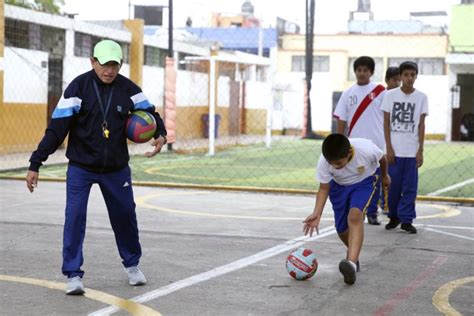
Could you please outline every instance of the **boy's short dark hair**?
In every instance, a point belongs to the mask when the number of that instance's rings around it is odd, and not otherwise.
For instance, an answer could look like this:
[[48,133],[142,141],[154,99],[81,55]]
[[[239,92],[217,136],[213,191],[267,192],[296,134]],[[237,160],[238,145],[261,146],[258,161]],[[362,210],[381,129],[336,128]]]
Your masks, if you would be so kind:
[[349,141],[347,137],[342,134],[331,134],[325,138],[322,145],[322,152],[327,161],[330,162],[345,158],[348,156],[351,146]]
[[399,66],[399,72],[400,76],[402,74],[404,70],[415,70],[416,74],[418,74],[418,67],[416,63],[411,61],[404,61],[406,62],[402,62]]
[[371,72],[373,75],[375,68],[375,64],[374,59],[368,56],[360,56],[362,57],[358,57],[354,62],[353,67],[354,72],[356,72],[357,68],[361,66],[366,66]]
[[399,75],[400,74],[399,67],[392,66],[387,68],[385,76],[385,80],[388,80],[394,77]]

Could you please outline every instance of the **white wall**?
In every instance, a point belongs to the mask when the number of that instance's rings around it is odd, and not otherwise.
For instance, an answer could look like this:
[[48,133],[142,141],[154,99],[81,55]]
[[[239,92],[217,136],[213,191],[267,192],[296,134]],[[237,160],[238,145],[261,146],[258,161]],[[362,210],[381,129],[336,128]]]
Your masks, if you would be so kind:
[[69,56],[63,59],[63,91],[71,82],[75,78],[79,75],[88,71],[92,69],[89,58]]
[[253,81],[247,81],[246,84],[245,98],[246,96],[245,108],[250,109],[267,109],[269,105],[273,103],[272,89],[271,84],[267,82]]
[[293,128],[302,128],[302,123],[304,104],[304,87],[302,81],[299,86],[294,87],[294,89],[290,91],[285,91],[283,95],[283,109],[281,114],[282,116],[282,125],[284,129]]
[[178,71],[177,75],[176,84],[176,106],[200,106],[208,104],[208,75],[204,73],[191,72],[187,71]]
[[6,46],[4,52],[4,102],[9,103],[34,103],[47,104],[48,79],[48,70],[47,66],[48,60],[48,54],[44,52],[24,49]]
[[[279,129],[283,128],[288,129],[301,129],[303,124],[304,104],[304,73],[292,72],[294,73],[283,73],[277,74],[275,82],[276,87],[282,92],[282,110],[274,110],[272,129]],[[330,131],[332,122],[332,92],[330,77],[329,73],[313,73],[311,93],[310,91],[311,103],[312,124],[313,130],[324,131]]]
[[230,103],[230,85],[229,87],[230,78],[228,77],[219,77],[217,85],[218,96],[217,97],[217,102],[219,107],[223,107],[228,108]]
[[451,105],[449,99],[450,94],[448,80],[449,82],[448,75],[440,76],[425,76],[419,75],[414,85],[416,89],[418,89],[426,94],[428,98],[429,108],[429,114],[425,122],[425,134],[447,134],[447,122],[446,117],[451,117]]
[[331,86],[331,81],[330,72],[324,73],[313,73],[311,92],[310,91],[311,103],[312,129],[315,131],[331,131],[332,117],[332,95],[333,89]]
[[275,104],[273,104],[272,123],[272,129],[277,130],[292,128],[302,128],[302,121],[304,101],[304,93],[303,76],[299,73],[276,73],[273,79],[273,89],[277,91],[277,99]]
[[[208,106],[208,74],[177,70],[176,95],[176,102],[177,106]],[[164,79],[164,69],[156,67],[144,66],[143,71],[143,91],[152,103],[158,108],[163,107]],[[218,106],[223,107],[228,107],[230,95],[229,86],[229,77],[220,77],[218,83]]]
[[145,94],[152,104],[154,104],[161,114],[162,110],[164,99],[164,68],[155,67],[143,65],[143,70],[142,89]]

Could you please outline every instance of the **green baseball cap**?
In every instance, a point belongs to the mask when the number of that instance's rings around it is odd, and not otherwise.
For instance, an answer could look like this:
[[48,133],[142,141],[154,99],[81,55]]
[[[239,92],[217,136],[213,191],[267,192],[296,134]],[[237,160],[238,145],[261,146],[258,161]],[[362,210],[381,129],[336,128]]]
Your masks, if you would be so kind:
[[120,45],[116,42],[111,40],[102,40],[95,45],[93,53],[93,57],[97,59],[99,63],[103,65],[110,61],[114,61],[120,64],[122,63],[122,49]]

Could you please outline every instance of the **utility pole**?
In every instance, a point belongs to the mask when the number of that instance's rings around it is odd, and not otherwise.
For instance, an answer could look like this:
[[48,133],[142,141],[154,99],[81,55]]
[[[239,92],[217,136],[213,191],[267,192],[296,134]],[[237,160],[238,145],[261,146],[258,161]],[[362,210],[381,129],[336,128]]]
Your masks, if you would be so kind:
[[[173,0],[169,0],[168,11],[168,49],[167,56],[171,62],[172,60],[173,62],[173,66],[174,68],[174,63],[173,56],[174,58],[173,43]],[[167,148],[169,152],[173,150],[173,146],[172,142],[171,142],[167,144]],[[175,100],[175,96],[173,96],[173,100]],[[174,106],[173,104],[173,110],[174,108],[175,104]],[[175,130],[172,132],[175,133]]]
[[313,69],[313,50],[314,28],[315,0],[305,0],[306,17],[305,50],[305,67],[307,95],[306,127],[305,132],[305,136],[302,138],[309,139],[321,139],[322,137],[314,133],[312,129],[311,97],[310,96],[311,88],[311,84]]
[[173,48],[173,0],[169,0],[168,21],[168,56],[169,58],[173,58],[173,53],[174,55]]

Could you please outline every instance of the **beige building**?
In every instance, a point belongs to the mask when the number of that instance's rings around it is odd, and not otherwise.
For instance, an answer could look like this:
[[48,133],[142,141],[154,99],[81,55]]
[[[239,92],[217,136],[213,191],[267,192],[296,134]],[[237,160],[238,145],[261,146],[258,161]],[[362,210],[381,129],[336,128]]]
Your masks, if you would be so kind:
[[[420,69],[418,78],[414,86],[428,94],[430,105],[430,114],[427,124],[427,133],[438,138],[444,138],[447,132],[447,124],[446,115],[449,97],[447,71],[445,60],[448,48],[448,36],[443,34],[350,34],[314,35],[313,77],[311,95],[313,129],[318,132],[325,133],[332,130],[332,111],[341,93],[356,81],[352,67],[354,59],[363,55],[372,56],[377,64],[372,81],[384,84],[384,73],[388,66],[397,65],[406,60],[411,60],[417,62]],[[278,52],[277,68],[278,72],[277,84],[281,86],[292,85],[295,92],[303,90],[303,86],[305,58],[305,35],[284,35],[282,39],[282,45]],[[284,120],[282,128],[301,128],[302,111],[293,111],[303,107],[303,99],[285,98],[283,95],[283,103],[281,116]],[[274,116],[277,120],[279,115]]]

